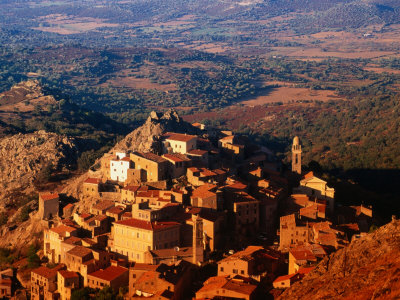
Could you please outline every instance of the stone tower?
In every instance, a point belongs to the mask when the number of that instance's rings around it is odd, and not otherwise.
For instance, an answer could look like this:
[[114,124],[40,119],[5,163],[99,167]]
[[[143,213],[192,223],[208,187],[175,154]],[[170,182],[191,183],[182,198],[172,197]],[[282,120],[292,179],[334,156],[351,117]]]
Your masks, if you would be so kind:
[[193,226],[193,246],[192,244],[193,250],[193,264],[197,264],[199,262],[203,262],[204,257],[203,240],[203,222],[201,218],[195,215],[192,216]]
[[301,174],[301,154],[302,152],[300,142],[298,137],[296,135],[293,140],[292,151],[292,172],[294,172],[300,174]]

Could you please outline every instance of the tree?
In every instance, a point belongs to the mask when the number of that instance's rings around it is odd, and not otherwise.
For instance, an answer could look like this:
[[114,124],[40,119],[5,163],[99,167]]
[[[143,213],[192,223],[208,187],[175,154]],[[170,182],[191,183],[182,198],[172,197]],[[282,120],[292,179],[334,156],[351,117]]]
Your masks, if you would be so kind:
[[37,250],[35,246],[32,244],[31,246],[30,244],[27,255],[28,265],[29,268],[37,268],[40,264],[40,259],[38,255],[36,254]]
[[91,288],[87,287],[84,288],[72,291],[71,296],[71,300],[89,300],[91,299],[90,294],[94,292],[93,291]]

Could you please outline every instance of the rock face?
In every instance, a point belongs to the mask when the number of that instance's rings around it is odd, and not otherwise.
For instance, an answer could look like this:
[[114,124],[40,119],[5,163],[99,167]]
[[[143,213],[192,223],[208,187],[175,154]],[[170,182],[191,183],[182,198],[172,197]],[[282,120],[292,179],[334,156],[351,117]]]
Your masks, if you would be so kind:
[[163,133],[168,132],[176,132],[181,133],[196,134],[198,130],[190,124],[182,120],[174,110],[168,110],[165,114],[161,115],[153,111],[143,125],[129,134],[114,147],[109,153],[114,153],[118,151],[126,151],[130,150],[134,151],[159,153],[161,150],[161,144],[160,139]]
[[53,133],[48,133],[44,131],[40,131],[30,134],[18,134],[10,137],[2,138],[0,142],[0,203],[7,194],[15,190],[21,191],[29,188],[38,177],[46,166],[51,164],[55,170],[61,170],[64,168],[69,168],[76,163],[78,155],[78,150],[74,140],[65,136],[61,136]]
[[310,273],[300,282],[297,283],[283,293],[278,299],[390,299],[400,299],[400,220],[393,220],[393,221],[377,230],[373,233],[354,241],[346,248],[340,250],[326,258]]

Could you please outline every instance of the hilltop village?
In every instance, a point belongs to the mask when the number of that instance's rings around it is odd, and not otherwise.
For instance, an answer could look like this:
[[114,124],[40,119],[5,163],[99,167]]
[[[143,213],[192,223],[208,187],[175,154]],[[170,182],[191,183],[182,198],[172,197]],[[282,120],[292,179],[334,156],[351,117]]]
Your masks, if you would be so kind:
[[[94,291],[110,287],[124,299],[266,299],[280,293],[305,277],[325,257],[368,232],[372,221],[372,209],[364,206],[343,207],[335,204],[335,190],[311,172],[303,173],[301,160],[302,148],[298,137],[293,138],[291,171],[283,173],[281,164],[269,149],[252,143],[247,137],[236,135],[230,131],[221,131],[199,123],[176,126],[176,132],[162,131],[146,152],[118,146],[100,159],[83,178],[76,199],[54,191],[40,193],[37,217],[48,224],[48,229],[44,230],[41,257],[41,266],[31,271],[30,279],[22,284],[32,299],[70,299],[75,291],[90,287]],[[15,293],[15,283],[19,270],[16,265],[17,274],[10,269],[0,273],[0,297],[12,297]],[[163,121],[160,115],[154,113],[149,117],[155,123]]]

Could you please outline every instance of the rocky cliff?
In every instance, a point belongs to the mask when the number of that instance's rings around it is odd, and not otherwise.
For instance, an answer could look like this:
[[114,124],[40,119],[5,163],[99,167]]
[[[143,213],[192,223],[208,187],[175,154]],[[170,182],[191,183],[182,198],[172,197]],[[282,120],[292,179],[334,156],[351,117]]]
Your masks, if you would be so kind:
[[39,176],[43,176],[43,172],[46,171],[46,167],[51,165],[52,170],[61,170],[65,168],[70,168],[76,163],[78,155],[78,149],[73,139],[53,133],[48,133],[44,131],[40,131],[29,134],[18,134],[13,136],[0,139],[0,204],[6,197],[12,197],[13,191],[26,191],[33,190],[33,183]]
[[158,153],[161,149],[160,139],[163,133],[168,132],[173,132],[193,134],[198,133],[198,129],[194,127],[189,123],[182,120],[174,110],[170,110],[162,115],[153,111],[144,124],[129,134],[114,147],[109,153],[114,153],[117,151],[126,151],[130,150],[132,151],[151,152]]
[[340,250],[326,258],[310,273],[300,282],[297,283],[283,293],[278,299],[351,299],[400,299],[400,220],[393,220],[392,222],[380,228],[374,232],[350,243],[348,247]]

